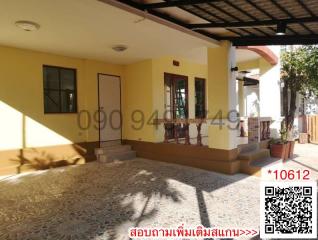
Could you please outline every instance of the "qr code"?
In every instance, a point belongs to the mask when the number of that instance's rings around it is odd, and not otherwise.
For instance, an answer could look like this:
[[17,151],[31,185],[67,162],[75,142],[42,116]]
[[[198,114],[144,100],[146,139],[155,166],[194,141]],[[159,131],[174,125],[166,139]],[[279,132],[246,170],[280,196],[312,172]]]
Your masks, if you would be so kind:
[[262,239],[267,238],[294,238],[317,239],[317,182],[263,182],[261,185],[261,201],[260,208],[261,214],[260,233]]

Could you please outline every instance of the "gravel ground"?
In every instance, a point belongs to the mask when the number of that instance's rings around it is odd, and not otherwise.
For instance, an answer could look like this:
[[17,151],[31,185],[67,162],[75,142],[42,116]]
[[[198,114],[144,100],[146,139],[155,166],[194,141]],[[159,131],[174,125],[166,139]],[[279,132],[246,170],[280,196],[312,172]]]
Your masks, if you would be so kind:
[[[230,176],[188,167],[137,158],[133,160],[104,164],[96,162],[83,165],[25,174],[17,177],[13,177],[0,180],[0,239],[97,239],[127,239],[127,231],[129,227],[177,227],[183,224],[193,226],[197,225],[257,229],[259,228],[259,178],[240,174]],[[303,150],[303,145],[297,145],[296,154],[307,154],[286,163],[285,166],[298,168],[308,164],[313,171],[317,166],[318,146],[305,145],[315,150]]]

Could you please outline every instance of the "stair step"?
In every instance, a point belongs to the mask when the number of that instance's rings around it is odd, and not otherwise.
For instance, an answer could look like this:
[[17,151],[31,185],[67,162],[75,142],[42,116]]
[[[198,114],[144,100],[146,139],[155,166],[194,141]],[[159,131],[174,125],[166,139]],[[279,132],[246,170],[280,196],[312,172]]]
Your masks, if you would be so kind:
[[106,147],[100,148],[104,154],[113,153],[120,152],[129,151],[131,150],[131,146],[129,145],[116,145],[118,146]]
[[106,147],[110,147],[114,146],[121,145],[121,140],[112,140],[114,141],[100,142],[100,147],[102,148]]
[[244,153],[254,151],[259,149],[259,144],[257,143],[250,143],[252,144],[247,144],[241,145],[237,148],[239,148],[239,153]]
[[266,167],[270,167],[270,166],[282,163],[283,161],[282,159],[270,157],[265,157],[267,158],[258,159],[256,160],[251,162],[250,165],[250,166],[262,168]]
[[241,160],[255,161],[256,160],[265,158],[270,157],[270,153],[269,149],[257,149],[252,151],[241,153],[238,155],[238,159]]
[[136,151],[129,150],[129,151],[116,152],[105,154],[99,156],[99,161],[104,162],[109,162],[115,160],[126,160],[131,159],[136,157]]

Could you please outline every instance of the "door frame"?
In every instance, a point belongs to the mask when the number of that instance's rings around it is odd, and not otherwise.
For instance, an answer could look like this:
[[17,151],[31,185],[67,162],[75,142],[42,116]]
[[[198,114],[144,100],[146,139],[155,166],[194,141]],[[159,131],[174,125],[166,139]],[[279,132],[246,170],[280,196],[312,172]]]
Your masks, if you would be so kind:
[[[185,81],[186,85],[185,84],[186,101],[186,108],[187,114],[186,118],[189,118],[189,84],[188,86],[189,82],[188,81],[189,77],[185,75],[176,74],[172,73],[164,72],[164,82],[167,76],[173,78],[170,80],[175,81],[174,78],[181,78]],[[176,118],[175,117],[175,107],[173,98],[171,99],[170,100],[170,106],[172,106],[172,118],[178,119]]]
[[[122,125],[123,121],[122,110],[122,103],[121,86],[121,76],[112,74],[107,74],[98,72],[97,75],[97,95],[98,107],[97,111],[99,111],[100,107],[100,76],[102,75],[107,76],[118,77],[119,81],[119,82],[120,90],[119,88],[120,94],[120,110],[121,116],[120,137],[120,142],[122,142]],[[101,136],[100,131],[101,131],[100,126],[100,124],[98,124],[98,135],[99,147],[100,147],[101,140]],[[100,114],[98,114],[98,123],[100,122]],[[111,141],[113,140],[108,140]],[[106,142],[108,142],[107,140]]]
[[[164,84],[165,86],[165,81],[167,77],[169,77],[173,85],[175,84],[175,78],[180,78],[185,81],[185,85],[186,101],[186,119],[190,118],[189,117],[189,76],[177,74],[166,72],[164,72]],[[172,98],[170,94],[170,108],[172,108],[172,119],[179,119],[175,117],[176,113],[175,111],[176,109],[174,101],[174,94],[176,93],[172,92]],[[172,124],[170,129],[172,133],[170,134],[171,136],[172,137],[168,139],[174,139],[175,137],[175,135],[174,124]],[[186,130],[183,126],[180,130],[179,134],[185,131]],[[173,92],[175,90],[174,86],[173,88]],[[166,111],[166,107],[164,107],[165,109]],[[166,97],[165,94],[164,97]]]

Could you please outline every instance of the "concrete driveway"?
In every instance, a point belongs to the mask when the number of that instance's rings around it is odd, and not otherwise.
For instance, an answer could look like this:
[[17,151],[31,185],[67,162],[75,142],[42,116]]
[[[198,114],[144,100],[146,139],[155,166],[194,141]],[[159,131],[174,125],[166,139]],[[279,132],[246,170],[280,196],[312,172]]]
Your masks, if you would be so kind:
[[[104,164],[96,162],[83,165],[38,172],[7,178],[0,181],[0,239],[97,239],[128,239],[127,232],[129,227],[178,227],[183,223],[190,226],[196,225],[259,229],[259,188],[260,178],[239,174],[232,176],[225,175],[188,167],[137,158],[133,160]],[[284,164],[287,168],[304,168],[311,169],[316,179],[317,167],[318,145],[296,145],[296,157]]]

